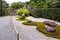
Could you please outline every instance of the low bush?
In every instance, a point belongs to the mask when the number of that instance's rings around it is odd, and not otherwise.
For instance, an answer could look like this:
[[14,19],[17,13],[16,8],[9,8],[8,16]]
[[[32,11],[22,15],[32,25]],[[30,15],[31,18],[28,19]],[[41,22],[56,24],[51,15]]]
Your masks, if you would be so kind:
[[28,10],[24,8],[21,8],[17,10],[18,15],[21,16],[22,16],[22,14],[28,15],[29,13],[29,11]]
[[31,9],[30,14],[31,14],[35,17],[44,18],[50,19],[58,21],[60,21],[60,8],[36,8],[32,10]]

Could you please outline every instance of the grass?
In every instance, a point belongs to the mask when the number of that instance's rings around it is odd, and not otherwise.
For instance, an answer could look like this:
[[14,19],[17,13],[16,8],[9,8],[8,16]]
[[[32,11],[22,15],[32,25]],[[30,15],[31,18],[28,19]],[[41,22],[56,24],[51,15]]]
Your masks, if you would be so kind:
[[56,30],[55,32],[50,32],[46,31],[44,27],[46,25],[42,22],[34,22],[28,23],[26,20],[25,22],[21,23],[25,25],[37,26],[36,30],[37,29],[40,33],[41,32],[46,35],[46,36],[55,38],[60,39],[60,25],[57,25],[55,26]]

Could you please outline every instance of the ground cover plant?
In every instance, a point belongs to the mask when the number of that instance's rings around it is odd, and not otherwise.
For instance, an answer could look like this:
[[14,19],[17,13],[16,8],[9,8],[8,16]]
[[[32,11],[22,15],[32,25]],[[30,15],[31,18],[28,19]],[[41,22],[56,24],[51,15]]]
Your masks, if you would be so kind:
[[60,25],[56,24],[55,27],[56,31],[54,32],[50,32],[46,31],[44,27],[46,25],[42,22],[32,22],[30,23],[26,21],[25,21],[21,24],[32,26],[37,26],[36,30],[37,29],[40,33],[41,32],[46,35],[46,36],[55,38],[60,39]]

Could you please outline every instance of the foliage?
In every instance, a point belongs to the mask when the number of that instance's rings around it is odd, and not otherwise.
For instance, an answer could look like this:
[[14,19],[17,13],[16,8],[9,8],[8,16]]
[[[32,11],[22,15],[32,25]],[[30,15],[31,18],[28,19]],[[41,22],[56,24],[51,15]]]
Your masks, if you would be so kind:
[[22,16],[20,15],[24,14],[28,14],[30,12],[28,10],[24,8],[21,8],[17,10],[18,15]]
[[17,10],[18,15],[22,15],[23,11],[22,13],[23,9],[21,8]]
[[24,3],[20,2],[13,2],[11,5],[11,7],[16,9],[21,8],[24,6]]
[[28,14],[29,12],[27,9],[23,9],[23,12],[24,14]]
[[8,14],[8,10],[10,10],[6,8],[2,8],[2,12],[1,16],[7,16]]
[[[58,0],[29,0],[31,1],[27,3],[29,3],[29,5],[33,5],[41,8],[60,8],[60,1]],[[58,4],[58,5],[57,6],[57,4]]]
[[34,25],[38,27],[36,29],[40,32],[41,32],[46,35],[46,36],[55,38],[60,39],[60,25],[57,25],[55,26],[56,30],[55,32],[50,32],[46,31],[44,27],[46,25],[42,22],[34,22],[28,23],[27,21],[22,23],[25,25],[33,25],[34,27]]
[[35,8],[37,9],[33,9],[30,13],[31,14],[35,17],[38,17],[50,19],[58,21],[60,21],[60,9],[58,8]]
[[57,6],[55,7],[60,8],[60,1],[58,1],[57,5],[56,3]]
[[2,8],[8,8],[9,6],[9,4],[5,1],[3,0],[2,3]]
[[9,5],[6,1],[2,0],[1,4],[3,5],[0,5],[0,13],[1,11],[0,16],[7,15],[7,9],[9,6]]

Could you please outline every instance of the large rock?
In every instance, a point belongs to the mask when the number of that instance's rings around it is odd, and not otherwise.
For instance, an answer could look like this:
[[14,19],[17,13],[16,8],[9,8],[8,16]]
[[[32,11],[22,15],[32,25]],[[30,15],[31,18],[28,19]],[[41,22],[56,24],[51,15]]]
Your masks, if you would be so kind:
[[54,27],[56,24],[55,22],[48,21],[44,21],[44,24]]
[[45,25],[45,29],[50,32],[52,32],[56,31],[56,29],[50,26]]
[[32,21],[33,20],[28,20],[28,23],[31,23]]

